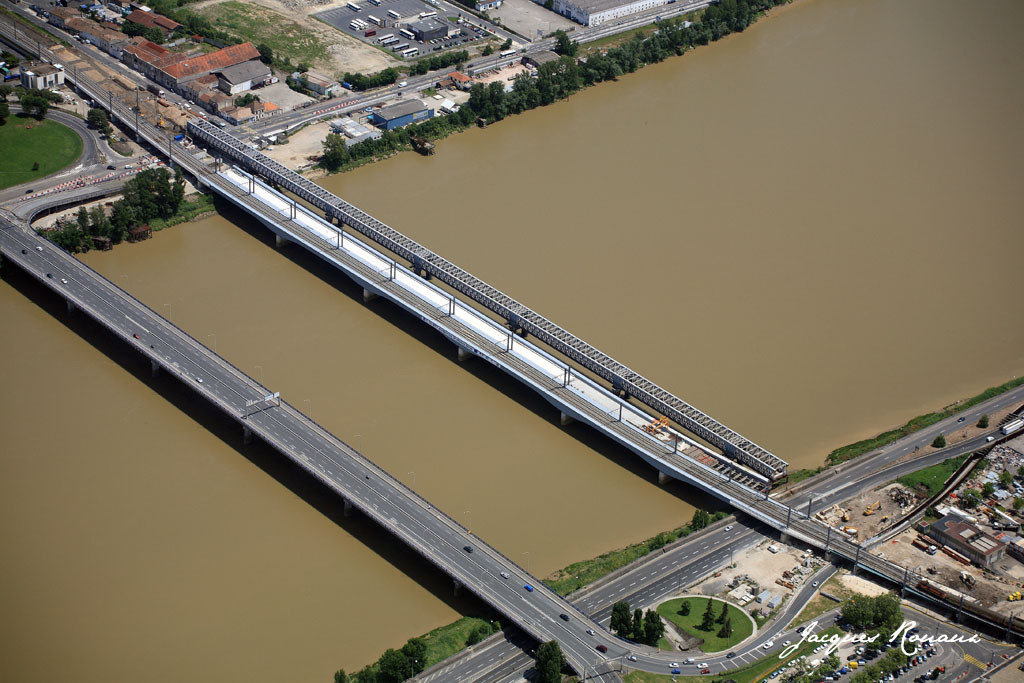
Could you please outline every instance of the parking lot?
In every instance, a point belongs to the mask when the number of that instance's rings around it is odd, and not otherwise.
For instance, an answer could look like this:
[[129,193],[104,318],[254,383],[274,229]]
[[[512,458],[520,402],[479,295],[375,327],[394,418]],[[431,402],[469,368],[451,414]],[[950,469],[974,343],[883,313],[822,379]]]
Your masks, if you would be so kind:
[[[487,34],[472,27],[458,25],[456,13],[420,0],[381,0],[378,6],[366,0],[352,0],[359,8],[358,12],[346,4],[314,15],[314,16],[347,34],[383,50],[388,50],[397,58],[403,57],[395,48],[406,43],[409,48],[419,48],[419,53],[411,58],[419,57],[448,48],[466,47],[481,40]],[[457,28],[462,30],[459,35],[425,42],[400,34],[400,30],[409,30],[408,26],[423,20],[422,13],[437,13],[430,18],[448,27],[450,33]],[[390,34],[398,40],[389,46],[381,45],[380,39]],[[352,27],[353,20],[359,20],[367,24],[357,29]],[[401,17],[397,18],[388,12],[397,13]],[[378,21],[370,20],[371,15]]]

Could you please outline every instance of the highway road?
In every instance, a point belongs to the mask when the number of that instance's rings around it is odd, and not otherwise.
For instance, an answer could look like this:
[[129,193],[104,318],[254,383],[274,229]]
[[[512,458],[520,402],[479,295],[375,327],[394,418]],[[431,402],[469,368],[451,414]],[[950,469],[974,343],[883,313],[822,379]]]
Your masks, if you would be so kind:
[[[386,494],[405,489],[391,480],[383,495],[376,486],[349,482],[348,499],[458,579],[470,586],[502,613],[509,615],[540,640],[557,638],[577,668],[602,662],[605,658],[596,657],[591,648],[596,644],[607,645],[609,660],[632,651],[600,630],[591,638],[583,638],[585,619],[567,609],[564,602],[539,585],[527,596],[521,589],[509,591],[510,581],[494,584],[493,568],[505,567],[512,571],[515,566],[487,547],[479,554],[459,555],[457,541],[461,528],[449,520],[435,529],[430,522],[412,536],[410,524],[416,519],[417,505],[425,502],[410,493],[407,501],[388,502]],[[140,350],[154,357],[160,365],[178,373],[197,390],[229,413],[238,415],[242,398],[253,400],[254,382],[215,357],[208,357],[209,352],[158,316],[135,302],[139,309],[133,312],[162,333],[160,349]],[[280,410],[267,409],[259,411],[251,428],[287,455],[310,469],[329,485],[342,487],[324,472],[334,475],[333,466],[341,468],[337,460],[330,457],[325,461],[316,454],[333,445],[339,452],[352,458],[357,456],[331,437],[318,432],[292,408],[283,403]],[[858,548],[845,539],[836,538],[819,525],[803,519],[800,514],[790,515],[776,500],[753,500],[750,491],[731,481],[718,481],[720,492],[735,499],[740,507],[784,530],[791,535],[819,546],[826,546],[848,558],[858,557],[864,567],[897,581],[903,576],[901,569],[866,553],[862,556]],[[104,301],[115,307],[119,296],[131,302],[122,292],[56,249],[67,261],[43,264],[50,267],[62,266],[47,283],[57,289],[54,279],[79,268],[85,270],[76,277],[67,277],[64,293],[118,333],[125,337],[127,322],[138,322],[127,315],[119,327],[109,318],[110,312],[96,308]],[[144,124],[143,133],[160,147],[164,139],[160,132]],[[200,176],[206,171],[193,160],[185,156],[178,161]],[[382,494],[393,517],[383,517],[375,502]],[[693,466],[680,457],[674,457],[673,464],[683,470]],[[78,288],[91,284],[93,300],[89,300]],[[210,374],[201,382],[202,374],[189,378],[189,370],[199,370]],[[366,471],[373,471],[372,463],[359,460],[358,465]],[[644,666],[665,660],[651,654]],[[509,574],[525,580],[526,574],[517,568]],[[117,103],[114,109],[119,116],[130,118]],[[417,541],[424,534],[430,542],[424,545]],[[29,246],[38,238],[26,233]],[[569,617],[568,622],[557,618],[561,612]],[[346,467],[345,476],[359,473]],[[52,249],[50,245],[41,252],[44,256]],[[19,228],[5,231],[17,235]],[[443,538],[447,545],[436,543]],[[175,351],[168,358],[167,350]]]
[[[742,515],[740,520],[730,524],[718,523],[707,531],[681,540],[665,548],[664,552],[649,554],[610,580],[602,580],[569,596],[569,600],[606,626],[610,617],[610,605],[622,599],[633,605],[650,605],[677,594],[680,589],[731,562],[731,554],[760,541],[772,530]],[[816,509],[847,499],[862,489],[882,485],[908,473],[978,449],[986,444],[985,434],[956,445],[926,453],[900,463],[894,463],[919,449],[931,451],[928,446],[938,433],[951,434],[958,425],[976,423],[981,414],[993,414],[1003,409],[1024,404],[1024,390],[1022,386],[988,400],[969,409],[815,477],[807,482],[808,487],[791,501],[796,508],[814,496]],[[436,673],[454,674],[458,680],[502,681],[508,677],[519,678],[532,664],[532,659],[524,650],[520,639],[497,636],[484,642],[486,646],[441,663],[435,671],[427,671],[417,680],[432,681],[445,680]],[[773,620],[757,642],[776,637],[785,626],[787,618]],[[739,661],[751,661],[757,653],[757,643],[736,648]],[[728,668],[730,663],[704,656],[701,661]],[[733,526],[733,531],[725,532],[725,526]],[[987,435],[998,434],[994,428]]]

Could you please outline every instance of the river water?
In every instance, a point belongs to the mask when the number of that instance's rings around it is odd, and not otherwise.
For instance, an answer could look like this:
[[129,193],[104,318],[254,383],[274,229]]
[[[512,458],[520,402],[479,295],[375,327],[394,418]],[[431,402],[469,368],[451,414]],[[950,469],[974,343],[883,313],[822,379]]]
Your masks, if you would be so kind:
[[[948,2],[802,0],[734,38],[577,95],[569,101],[445,140],[429,160],[407,154],[323,184],[435,249],[777,453],[796,467],[817,465],[828,450],[1024,371],[1024,327],[1008,298],[1022,289],[1019,224],[1024,66],[1014,33],[1024,9],[1013,1],[987,3],[990,15]],[[3,635],[0,679],[48,680],[73,669],[80,680],[326,680],[339,665],[351,669],[474,606],[451,600],[446,583],[366,522],[341,518],[336,506],[260,447],[247,446],[215,416],[84,327],[13,275],[0,290],[0,348],[25,362],[2,366],[5,455],[0,463]],[[293,247],[279,251],[247,217],[230,212],[169,230],[148,241],[84,260],[266,384],[538,575],[683,523],[703,501],[681,486],[657,487],[651,473],[578,424],[563,429],[549,406],[479,363],[458,364],[451,346],[381,301],[362,304],[358,290]]]

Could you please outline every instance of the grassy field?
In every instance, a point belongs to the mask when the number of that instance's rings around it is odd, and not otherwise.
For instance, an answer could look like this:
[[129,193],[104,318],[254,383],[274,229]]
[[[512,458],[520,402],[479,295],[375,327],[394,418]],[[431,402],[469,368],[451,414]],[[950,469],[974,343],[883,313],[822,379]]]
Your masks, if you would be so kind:
[[[698,628],[702,621],[708,600],[704,598],[680,598],[667,601],[659,605],[657,610],[660,615],[688,633],[704,640],[701,650],[708,653],[717,652],[727,649],[749,637],[753,631],[751,620],[737,607],[719,600],[713,600],[713,612],[716,619],[720,613],[723,604],[728,604],[728,611],[733,630],[732,636],[726,638],[716,635],[721,625],[716,623],[710,632],[702,631]],[[684,602],[690,604],[690,613],[684,616],[679,613],[680,607]]]
[[838,603],[821,595],[820,590],[828,593],[844,601],[857,593],[848,588],[839,580],[838,576],[833,576],[821,586],[819,592],[804,608],[792,623],[790,627],[794,627],[817,618],[824,613],[840,606],[843,603]]
[[485,620],[474,617],[464,617],[452,623],[433,630],[422,637],[427,645],[427,668],[457,653],[465,648],[467,639],[471,631],[479,626],[488,624]]
[[255,45],[266,44],[272,49],[276,59],[286,57],[296,64],[303,62],[311,64],[328,58],[327,45],[309,30],[281,15],[264,8],[232,0],[206,7],[198,11],[203,16],[209,19],[218,28],[251,42]]
[[[33,117],[10,116],[0,128],[0,179],[0,189],[28,182],[50,175],[76,161],[82,155],[83,143],[78,134],[68,127],[51,120],[36,121]],[[32,170],[34,163],[38,163],[38,170]]]
[[166,219],[157,218],[150,221],[149,225],[154,232],[174,225],[193,220],[202,214],[215,210],[213,195],[199,194],[187,198],[182,202],[176,215]]
[[929,496],[936,493],[956,470],[962,465],[968,456],[964,455],[906,475],[897,479],[898,482],[912,489],[922,486],[928,489]]
[[[787,662],[811,652],[817,645],[816,643],[803,643],[791,656],[784,660],[780,660],[777,653],[780,649],[751,665],[722,674],[698,676],[676,676],[639,672],[632,672],[624,678],[625,683],[664,683],[672,681],[679,683],[706,683],[710,681],[720,681],[728,679],[738,683],[756,683]],[[832,627],[822,633],[829,635],[840,632],[838,628]]]
[[899,428],[885,432],[875,437],[842,447],[829,454],[826,461],[828,465],[835,465],[889,444],[897,440],[998,395],[1024,384],[1024,377],[1014,379],[999,386],[989,388],[977,395],[943,410],[914,418]]

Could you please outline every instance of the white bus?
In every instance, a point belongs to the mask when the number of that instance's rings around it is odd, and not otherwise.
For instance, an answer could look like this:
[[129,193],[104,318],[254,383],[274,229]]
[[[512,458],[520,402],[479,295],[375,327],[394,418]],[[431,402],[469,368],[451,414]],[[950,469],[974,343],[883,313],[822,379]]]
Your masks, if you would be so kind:
[[388,10],[386,14],[394,19],[398,19],[401,18],[401,14],[400,14],[396,11],[392,10]]
[[394,52],[399,53],[409,48],[410,47],[409,43],[403,43],[398,45],[390,46],[388,47]]
[[394,39],[394,34],[388,34],[381,36],[377,39],[379,43],[383,43],[389,39]]
[[406,29],[400,29],[399,33],[406,38],[410,40],[415,39],[415,35],[410,31]]
[[500,54],[500,58],[505,58],[513,56],[517,53],[517,51],[513,49],[509,49],[511,50],[506,50],[501,52]]
[[423,12],[419,14],[420,19],[424,19],[430,17],[436,16],[438,12],[434,11],[429,11],[427,12]]
[[356,12],[360,11],[360,7],[358,4],[351,2],[347,2],[347,7]]
[[403,57],[408,58],[413,57],[419,54],[418,48],[412,47],[403,51],[402,52]]
[[370,3],[376,6],[380,6],[381,4],[381,0],[369,0]]
[[396,38],[392,36],[381,41],[382,46],[389,46],[400,41]]
[[372,24],[374,24],[380,26],[380,20],[376,17],[372,15],[368,15],[367,20]]

